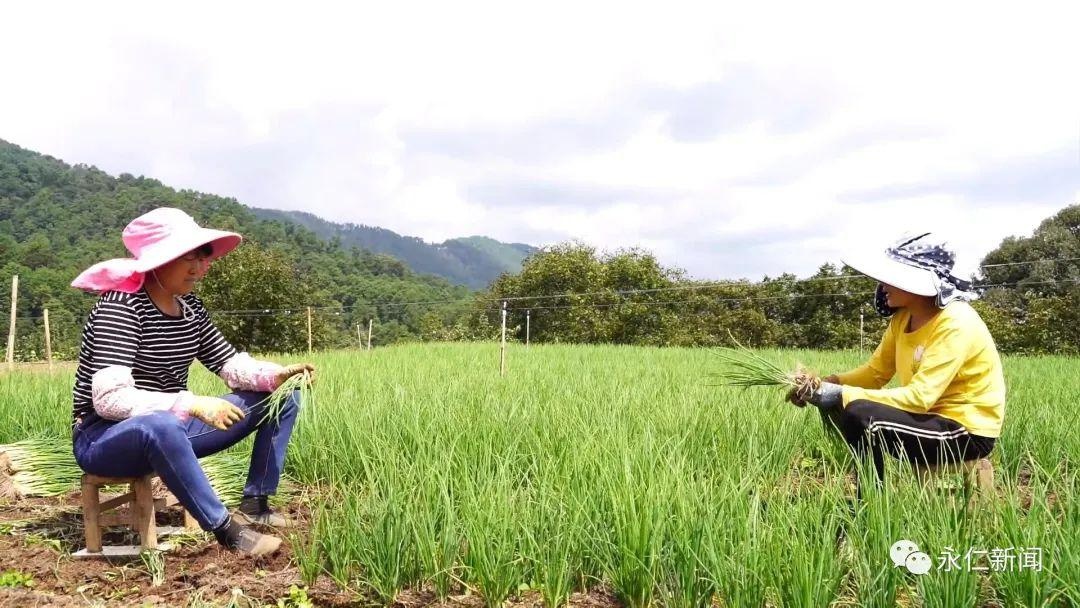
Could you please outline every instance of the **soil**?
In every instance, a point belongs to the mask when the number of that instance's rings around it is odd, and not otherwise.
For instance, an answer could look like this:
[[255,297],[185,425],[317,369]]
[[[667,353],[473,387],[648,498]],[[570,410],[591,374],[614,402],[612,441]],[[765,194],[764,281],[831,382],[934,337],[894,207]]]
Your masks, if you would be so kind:
[[[149,571],[141,560],[73,559],[71,553],[83,547],[83,528],[78,493],[58,499],[25,499],[0,505],[0,572],[15,570],[33,577],[32,587],[0,588],[0,606],[84,606],[88,605],[186,606],[194,595],[224,606],[232,597],[234,588],[238,588],[257,605],[276,604],[278,598],[288,597],[290,585],[303,586],[286,538],[282,550],[267,558],[245,558],[222,548],[208,535],[198,533],[181,537],[179,546],[165,553],[165,581],[154,587]],[[330,580],[321,580],[306,592],[319,606],[353,606],[355,597],[340,590]],[[108,528],[102,538],[105,545],[139,544],[132,531],[123,528]],[[158,525],[182,526],[182,515],[178,508],[158,514]],[[303,509],[291,508],[289,515],[298,521],[306,521]]]
[[[165,581],[154,586],[150,573],[141,560],[73,559],[71,553],[83,547],[83,529],[78,492],[65,497],[49,499],[26,498],[16,501],[0,502],[0,574],[11,571],[32,576],[31,587],[0,588],[0,607],[69,606],[178,606],[201,605],[232,606],[278,606],[278,599],[290,597],[290,586],[304,587],[287,536],[280,551],[266,559],[247,558],[221,548],[211,536],[199,533],[179,537],[179,546],[165,553]],[[393,604],[397,608],[483,608],[483,599],[462,589],[442,603],[429,589],[403,590]],[[315,606],[379,606],[382,602],[350,590],[342,590],[325,575],[305,592]],[[572,595],[569,608],[618,608],[622,605],[609,590],[598,589]],[[295,534],[305,536],[309,511],[299,499],[283,509],[299,525]],[[135,534],[121,527],[106,529],[102,544],[138,544]],[[534,591],[507,602],[503,608],[540,608],[543,602]],[[176,508],[158,513],[157,524],[165,526],[182,526],[182,512]],[[240,590],[243,596],[234,596],[234,590]]]

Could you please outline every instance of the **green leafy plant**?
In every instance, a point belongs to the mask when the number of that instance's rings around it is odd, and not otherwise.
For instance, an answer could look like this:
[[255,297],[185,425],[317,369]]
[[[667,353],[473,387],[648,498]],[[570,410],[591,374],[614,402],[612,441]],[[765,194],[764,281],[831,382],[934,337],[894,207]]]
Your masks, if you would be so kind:
[[315,604],[307,595],[307,587],[300,587],[291,584],[288,596],[278,599],[275,605],[278,608],[314,608]]
[[28,588],[34,586],[34,581],[32,575],[16,570],[8,570],[0,574],[0,588],[13,588],[24,587]]

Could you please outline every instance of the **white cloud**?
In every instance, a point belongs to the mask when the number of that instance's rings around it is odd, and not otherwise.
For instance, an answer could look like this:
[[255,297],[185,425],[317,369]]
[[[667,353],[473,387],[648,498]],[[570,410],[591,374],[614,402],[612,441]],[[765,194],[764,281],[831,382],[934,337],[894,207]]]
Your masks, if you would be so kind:
[[538,243],[577,237],[603,247],[645,245],[667,262],[708,278],[809,272],[853,246],[926,226],[951,233],[963,264],[972,265],[1006,235],[1028,232],[1055,210],[1080,199],[1080,51],[1073,27],[1080,13],[1070,2],[999,6],[985,3],[907,4],[889,9],[866,3],[756,3],[735,8],[716,3],[503,3],[187,3],[182,10],[150,3],[71,3],[23,3],[7,8],[0,43],[6,86],[0,101],[0,138],[74,162],[91,163],[110,171],[152,175],[171,185],[230,195],[249,205],[311,210],[329,219],[377,225],[433,240],[471,234]]

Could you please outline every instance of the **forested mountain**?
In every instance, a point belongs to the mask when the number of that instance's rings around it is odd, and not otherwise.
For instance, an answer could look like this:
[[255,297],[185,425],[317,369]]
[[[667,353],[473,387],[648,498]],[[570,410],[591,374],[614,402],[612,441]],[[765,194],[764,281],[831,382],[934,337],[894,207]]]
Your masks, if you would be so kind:
[[253,208],[256,217],[293,222],[302,225],[328,241],[337,238],[343,247],[357,247],[377,253],[387,254],[402,261],[415,272],[440,276],[455,284],[461,284],[476,289],[483,288],[504,272],[515,273],[521,270],[522,261],[537,250],[534,246],[518,243],[505,243],[483,236],[452,239],[438,244],[428,243],[419,238],[400,235],[387,229],[349,223],[341,224],[328,221],[307,212]]
[[188,190],[175,190],[154,179],[123,174],[113,177],[92,166],[71,165],[0,140],[0,279],[5,321],[12,274],[20,277],[18,308],[18,351],[21,358],[33,359],[42,356],[41,318],[46,307],[50,310],[54,352],[67,358],[74,355],[83,318],[95,299],[68,286],[77,273],[98,260],[127,255],[120,238],[123,227],[138,215],[158,206],[180,207],[205,226],[238,231],[246,237],[245,245],[219,262],[198,291],[215,315],[220,327],[241,347],[262,350],[298,350],[307,348],[306,306],[314,307],[313,321],[316,347],[355,344],[355,326],[377,318],[376,344],[420,335],[421,325],[459,317],[466,304],[421,307],[405,303],[468,299],[470,290],[437,277],[417,274],[397,259],[325,240],[299,224],[261,219],[236,200]]
[[[137,215],[158,206],[182,207],[204,225],[239,231],[247,237],[245,244],[216,264],[198,289],[219,326],[238,346],[262,352],[307,349],[307,307],[312,307],[313,348],[332,348],[357,344],[357,330],[375,318],[374,344],[414,339],[431,340],[492,339],[500,319],[501,300],[509,305],[509,336],[522,341],[528,326],[533,341],[699,346],[729,344],[732,335],[747,345],[806,348],[873,348],[885,324],[869,305],[874,282],[835,265],[824,263],[815,276],[803,279],[787,274],[758,281],[696,282],[679,269],[662,267],[650,252],[634,249],[605,253],[580,243],[558,244],[527,256],[519,274],[504,273],[479,293],[431,275],[418,275],[396,258],[346,246],[340,233],[327,240],[296,222],[263,219],[235,200],[187,190],[177,191],[153,179],[123,174],[114,178],[93,167],[65,163],[0,141],[0,281],[19,274],[17,357],[26,360],[42,359],[42,314],[49,308],[55,353],[66,358],[74,357],[84,316],[95,299],[67,286],[77,273],[94,262],[125,254],[120,237],[123,226]],[[1080,354],[1080,205],[1071,205],[1044,221],[1031,236],[1008,238],[984,259],[983,298],[975,303],[1003,352]],[[494,259],[505,253],[505,245],[472,237],[441,244],[449,250],[460,244]],[[7,310],[9,290],[0,284],[0,307]]]

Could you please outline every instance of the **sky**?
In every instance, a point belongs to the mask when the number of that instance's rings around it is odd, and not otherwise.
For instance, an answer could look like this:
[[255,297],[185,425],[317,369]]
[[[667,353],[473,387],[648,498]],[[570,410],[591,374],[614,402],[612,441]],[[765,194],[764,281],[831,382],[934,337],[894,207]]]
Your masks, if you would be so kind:
[[606,251],[639,246],[700,279],[752,278],[789,272],[803,276],[854,251],[882,247],[907,233],[931,231],[958,250],[958,271],[969,271],[1007,235],[1029,235],[1040,221],[1080,199],[1080,7],[1074,3],[951,3],[507,2],[203,2],[13,3],[0,10],[0,139],[74,163],[92,164],[108,172],[151,176],[168,185],[234,197],[248,206],[309,211],[332,221],[373,225],[433,241],[478,234],[541,246],[576,239]]

